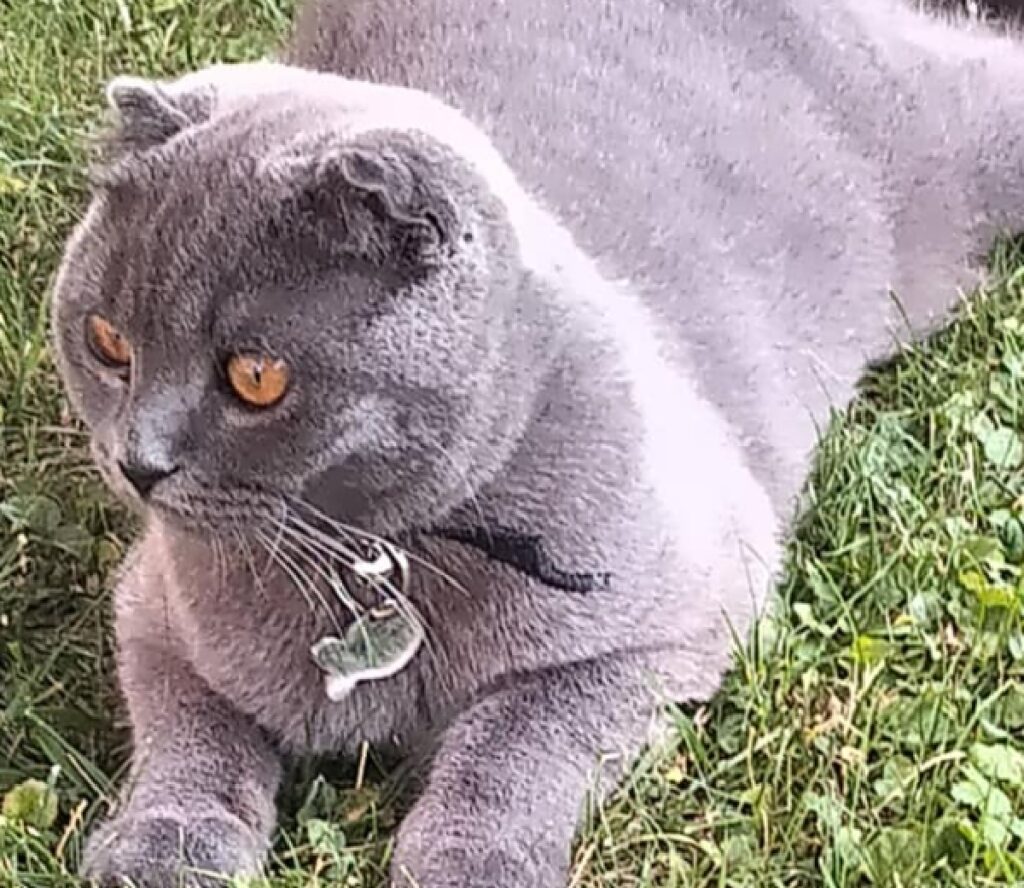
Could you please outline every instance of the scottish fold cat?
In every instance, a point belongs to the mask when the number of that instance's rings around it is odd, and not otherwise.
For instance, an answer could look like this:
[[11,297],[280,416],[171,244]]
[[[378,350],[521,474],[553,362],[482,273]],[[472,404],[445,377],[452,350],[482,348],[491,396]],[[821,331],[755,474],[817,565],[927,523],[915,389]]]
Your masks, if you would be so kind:
[[134,730],[135,760],[121,806],[90,840],[83,871],[102,885],[216,885],[214,875],[258,872],[273,830],[282,756],[350,752],[363,742],[401,751],[429,744],[431,770],[395,841],[391,881],[402,888],[558,888],[566,882],[572,836],[587,793],[610,787],[655,730],[661,701],[707,699],[766,599],[818,430],[851,398],[863,367],[939,324],[997,231],[1018,226],[1024,206],[1024,53],[1016,43],[975,26],[955,28],[887,0],[633,0],[582,8],[565,0],[324,0],[303,7],[283,62],[214,67],[166,83],[119,77],[107,89],[116,116],[85,217],[69,241],[54,296],[54,336],[62,374],[110,487],[145,515],[145,528],[116,585],[119,676]]

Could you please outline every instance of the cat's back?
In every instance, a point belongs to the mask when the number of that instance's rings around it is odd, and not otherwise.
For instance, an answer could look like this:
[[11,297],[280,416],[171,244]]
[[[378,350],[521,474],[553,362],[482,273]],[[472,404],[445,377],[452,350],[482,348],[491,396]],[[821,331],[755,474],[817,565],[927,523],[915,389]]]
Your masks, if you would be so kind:
[[308,4],[300,18],[291,57],[298,62],[353,77],[422,88],[456,105],[486,130],[525,185],[553,209],[609,274],[628,279],[648,303],[666,334],[689,351],[708,395],[736,424],[764,478],[786,497],[801,477],[818,419],[848,396],[866,354],[883,341],[892,310],[884,290],[896,275],[883,178],[866,145],[874,130],[845,120],[885,102],[891,81],[861,43],[860,24],[841,2],[733,0],[608,2],[584,9],[568,0],[502,3],[495,0],[338,0]]
[[[585,10],[567,0],[533,0],[509,4],[494,0],[321,0],[304,6],[292,52],[296,61],[352,77],[425,89],[457,106],[488,132],[526,184],[557,211],[592,253],[621,265],[620,272],[658,278],[659,266],[670,266],[670,280],[682,284],[675,256],[686,253],[688,269],[717,236],[736,237],[739,218],[752,225],[763,208],[773,207],[776,230],[789,218],[797,226],[806,221],[810,204],[823,202],[797,185],[866,185],[871,172],[857,169],[843,146],[832,103],[843,79],[835,44],[847,45],[857,37],[856,22],[827,0],[803,10],[804,0],[712,0],[703,3],[656,0],[603,3]],[[867,70],[858,85],[866,105],[875,98]],[[673,245],[667,257],[661,247],[669,239]]]

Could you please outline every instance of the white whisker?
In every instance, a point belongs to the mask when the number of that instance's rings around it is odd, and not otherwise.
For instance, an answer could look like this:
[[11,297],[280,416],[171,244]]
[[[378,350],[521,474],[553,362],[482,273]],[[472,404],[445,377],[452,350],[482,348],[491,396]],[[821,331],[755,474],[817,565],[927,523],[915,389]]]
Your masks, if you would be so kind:
[[358,619],[360,615],[359,604],[349,593],[343,582],[336,572],[332,563],[321,558],[317,552],[306,544],[306,540],[296,530],[280,523],[278,540],[281,546],[287,546],[294,556],[303,560],[326,581],[334,594],[354,618]]
[[214,565],[214,576],[218,591],[219,592],[225,588],[227,581],[227,558],[223,542],[218,536],[212,536],[212,550]]
[[[303,597],[312,615],[316,615],[319,605],[333,624],[336,631],[341,632],[340,624],[332,610],[322,596],[315,583],[310,581],[299,564],[280,547],[275,547],[273,551],[274,562],[280,568]],[[269,539],[265,533],[258,531],[262,545],[270,551],[269,547],[274,541]],[[317,603],[310,595],[311,590],[317,594]]]
[[[295,505],[290,512],[294,518],[298,509],[304,509],[310,512],[316,520],[320,521],[332,529],[351,537],[361,540],[387,546],[395,546],[391,541],[372,533],[341,522],[327,515],[316,507],[304,500],[295,500]],[[467,597],[471,593],[456,579],[431,563],[411,552],[403,549],[410,560],[444,581]],[[318,534],[328,539],[332,538],[317,529]]]
[[457,464],[453,456],[446,451],[442,449],[439,451],[442,456],[447,459],[448,463],[467,491],[469,501],[477,515],[480,524],[486,531],[490,532],[489,524],[484,514],[475,490],[469,481],[467,472]]
[[[290,516],[293,526],[282,528],[282,532],[288,532],[302,545],[306,547],[308,553],[322,563],[329,565],[341,554],[343,566],[355,572],[357,561],[364,560],[361,555],[343,546],[330,536],[292,513]],[[382,596],[387,603],[393,606],[409,620],[414,622],[421,627],[428,642],[432,642],[432,628],[412,601],[388,577],[382,577],[371,584],[375,591]]]
[[[426,645],[429,650],[434,642],[432,628],[411,600],[406,596],[388,578],[383,578],[373,584],[373,589],[389,604],[393,606],[408,620],[414,623],[423,630]],[[320,573],[331,583],[336,593],[340,595],[333,583],[336,582],[341,589],[345,589],[343,581],[334,573],[332,559],[333,551],[330,547],[331,540],[327,538],[320,540],[312,539],[307,536],[299,536],[296,529],[287,529],[298,536],[299,544],[307,547],[307,553],[321,566]]]
[[239,547],[242,552],[250,572],[254,579],[258,592],[265,597],[265,588],[263,584],[263,575],[257,569],[253,552],[246,537],[238,528],[233,521],[229,526],[230,533],[237,542]]

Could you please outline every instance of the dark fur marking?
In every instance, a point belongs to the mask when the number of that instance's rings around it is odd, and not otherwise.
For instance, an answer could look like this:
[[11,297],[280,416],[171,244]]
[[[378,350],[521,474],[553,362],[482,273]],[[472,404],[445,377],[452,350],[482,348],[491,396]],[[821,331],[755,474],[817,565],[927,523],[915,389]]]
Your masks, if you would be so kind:
[[545,550],[541,536],[522,534],[511,530],[473,527],[469,528],[445,528],[434,531],[438,536],[475,547],[494,560],[507,564],[551,587],[578,594],[606,590],[611,586],[611,572],[591,573],[569,572],[556,565]]

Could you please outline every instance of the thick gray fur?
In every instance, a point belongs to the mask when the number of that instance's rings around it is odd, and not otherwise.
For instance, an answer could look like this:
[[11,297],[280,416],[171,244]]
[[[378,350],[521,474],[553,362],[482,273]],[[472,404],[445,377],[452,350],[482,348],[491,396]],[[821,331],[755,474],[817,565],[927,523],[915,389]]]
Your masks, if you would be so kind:
[[[334,74],[263,65],[212,68],[171,83],[116,80],[108,94],[118,118],[89,211],[70,242],[54,296],[55,342],[71,398],[92,431],[96,461],[114,489],[146,514],[146,530],[123,572],[116,597],[121,682],[134,729],[135,763],[122,805],[89,844],[84,871],[103,885],[212,885],[210,873],[258,871],[272,831],[281,755],[353,751],[361,741],[401,749],[435,737],[432,771],[397,837],[391,877],[402,888],[557,888],[566,882],[571,840],[587,791],[616,778],[650,736],[660,699],[707,699],[729,664],[732,633],[744,636],[765,599],[818,429],[850,399],[864,364],[940,323],[999,228],[1018,228],[1024,206],[1024,49],[1007,39],[930,20],[887,0],[632,0],[581,9],[567,0],[353,0],[304,8],[290,61]],[[427,627],[428,643],[395,678],[360,684],[345,701],[330,703],[309,647],[347,617],[320,575],[367,532],[396,539],[415,557],[408,595]],[[256,348],[287,359],[294,381],[282,404],[261,413],[239,405],[224,385],[223,365],[232,352]],[[131,339],[136,357],[127,379],[96,361],[83,332],[88,313],[101,312]],[[118,470],[119,462],[170,473],[143,502]],[[436,96],[345,79],[420,88]]]

